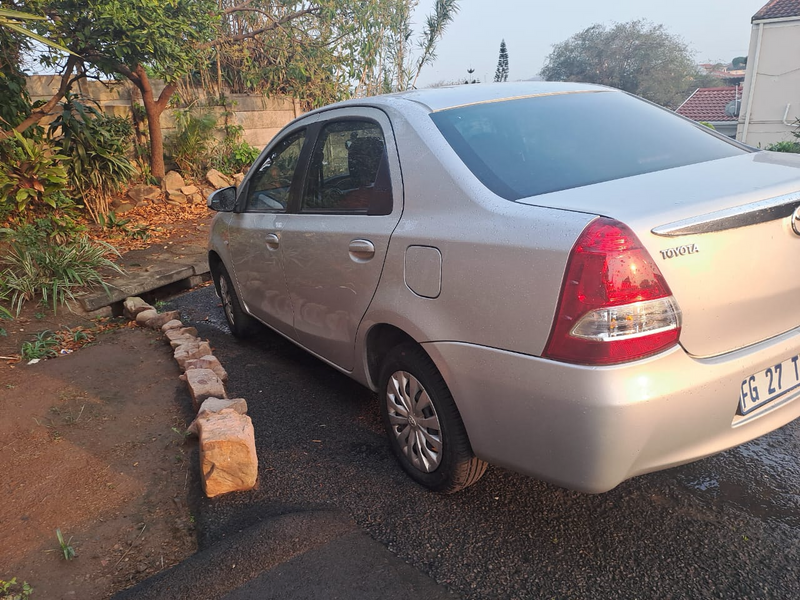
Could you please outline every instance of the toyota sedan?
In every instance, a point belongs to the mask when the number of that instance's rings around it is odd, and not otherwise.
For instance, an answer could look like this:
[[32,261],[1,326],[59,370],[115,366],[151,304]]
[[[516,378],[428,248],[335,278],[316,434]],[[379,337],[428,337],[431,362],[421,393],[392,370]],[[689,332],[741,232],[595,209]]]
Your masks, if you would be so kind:
[[800,416],[800,279],[795,272],[800,245],[800,157],[754,150],[624,92],[583,84],[525,83],[457,86],[347,101],[311,112],[290,123],[270,142],[239,187],[217,190],[208,202],[217,213],[210,237],[209,262],[231,332],[238,337],[250,334],[262,323],[377,393],[389,443],[400,464],[414,480],[432,490],[452,493],[479,480],[489,462],[582,492],[605,492],[630,477],[696,460],[761,436]]

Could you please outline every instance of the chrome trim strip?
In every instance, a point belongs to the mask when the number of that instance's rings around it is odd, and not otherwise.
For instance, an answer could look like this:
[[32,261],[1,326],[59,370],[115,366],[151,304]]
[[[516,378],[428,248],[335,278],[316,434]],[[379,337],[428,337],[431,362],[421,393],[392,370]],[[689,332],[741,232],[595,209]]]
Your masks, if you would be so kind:
[[800,191],[740,206],[722,210],[678,221],[653,228],[652,233],[659,236],[670,237],[718,232],[776,220],[791,216],[800,203]]

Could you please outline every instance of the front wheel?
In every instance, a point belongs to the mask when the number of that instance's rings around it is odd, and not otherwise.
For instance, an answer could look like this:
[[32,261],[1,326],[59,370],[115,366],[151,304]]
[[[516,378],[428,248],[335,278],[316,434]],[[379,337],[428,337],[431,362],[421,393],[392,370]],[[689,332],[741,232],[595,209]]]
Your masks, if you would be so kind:
[[417,345],[402,345],[392,350],[383,362],[380,377],[381,411],[392,450],[403,468],[414,480],[430,490],[442,493],[453,493],[477,482],[485,472],[487,463],[474,456],[463,423],[449,390],[430,357]]
[[229,328],[232,334],[238,338],[246,338],[253,334],[256,330],[258,325],[256,320],[242,309],[232,281],[227,271],[224,266],[220,265],[217,275],[217,280],[218,290],[222,305]]

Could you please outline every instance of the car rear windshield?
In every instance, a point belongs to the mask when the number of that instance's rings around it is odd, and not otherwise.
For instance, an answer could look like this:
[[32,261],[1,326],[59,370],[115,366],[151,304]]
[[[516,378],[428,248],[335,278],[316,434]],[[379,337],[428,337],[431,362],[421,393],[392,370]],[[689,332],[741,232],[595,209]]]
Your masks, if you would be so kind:
[[499,196],[513,200],[739,155],[746,151],[665,110],[620,92],[589,92],[526,98],[465,106],[432,113],[431,117],[445,138],[466,165],[483,184]]

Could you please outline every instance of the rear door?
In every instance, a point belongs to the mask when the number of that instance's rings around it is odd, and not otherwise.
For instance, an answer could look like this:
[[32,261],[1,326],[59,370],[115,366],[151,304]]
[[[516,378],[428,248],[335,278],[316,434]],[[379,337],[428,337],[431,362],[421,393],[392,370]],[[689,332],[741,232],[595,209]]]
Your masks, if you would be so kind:
[[288,215],[281,236],[281,248],[288,288],[294,310],[294,325],[298,340],[307,348],[344,369],[350,370],[355,366],[354,346],[357,329],[377,289],[391,235],[399,220],[402,208],[402,193],[400,169],[391,123],[381,110],[368,108],[349,108],[324,113],[324,118],[315,128],[318,132],[295,214]]
[[292,307],[284,275],[281,253],[282,232],[292,200],[297,194],[301,181],[303,150],[308,135],[305,129],[295,129],[284,136],[271,147],[252,168],[238,199],[238,211],[230,216],[229,229],[230,255],[240,298],[249,312],[268,325],[285,334],[294,337]]

